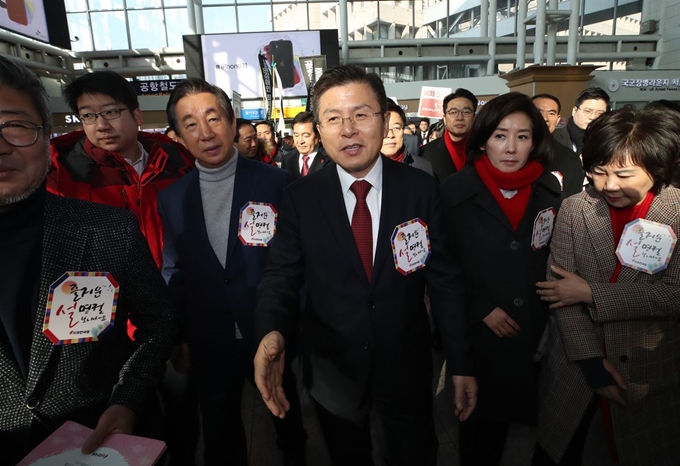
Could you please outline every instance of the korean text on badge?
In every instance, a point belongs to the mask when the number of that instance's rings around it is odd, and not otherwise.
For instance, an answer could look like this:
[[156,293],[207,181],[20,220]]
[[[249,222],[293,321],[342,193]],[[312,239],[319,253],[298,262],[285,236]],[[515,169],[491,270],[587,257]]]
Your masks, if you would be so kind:
[[654,274],[662,271],[667,268],[677,241],[677,237],[671,226],[642,219],[636,219],[626,225],[616,250],[616,255],[622,265],[649,274]]
[[431,254],[431,249],[428,226],[419,217],[396,226],[391,238],[391,242],[395,267],[401,274],[406,275],[426,266]]
[[531,245],[534,251],[545,247],[549,244],[552,235],[556,216],[554,208],[550,207],[539,212],[536,217],[533,226]]
[[85,343],[99,340],[114,324],[118,298],[119,285],[109,272],[67,272],[50,286],[43,327],[43,333],[55,344],[59,345],[64,344]]
[[252,201],[249,201],[240,209],[238,231],[238,237],[245,246],[268,247],[276,232],[276,226],[278,213],[272,204]]

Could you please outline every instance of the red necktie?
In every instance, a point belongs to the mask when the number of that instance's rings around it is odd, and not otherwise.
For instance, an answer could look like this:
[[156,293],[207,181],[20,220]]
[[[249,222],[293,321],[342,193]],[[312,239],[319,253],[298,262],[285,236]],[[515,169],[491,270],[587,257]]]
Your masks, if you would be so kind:
[[350,190],[355,194],[357,201],[352,217],[351,225],[357,248],[367,277],[370,283],[372,277],[373,261],[373,248],[371,215],[366,202],[366,197],[372,186],[369,182],[363,180],[356,181],[350,186]]
[[309,156],[307,155],[303,155],[303,165],[301,173],[301,176],[304,177],[308,175],[309,173]]

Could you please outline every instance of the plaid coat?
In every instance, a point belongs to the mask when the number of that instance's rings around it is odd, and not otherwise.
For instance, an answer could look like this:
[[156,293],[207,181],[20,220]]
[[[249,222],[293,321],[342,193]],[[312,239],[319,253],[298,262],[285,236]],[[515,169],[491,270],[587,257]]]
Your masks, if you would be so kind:
[[[157,383],[162,378],[176,328],[175,316],[166,288],[132,213],[84,201],[63,198],[47,194],[45,202],[40,281],[27,376],[23,376],[11,350],[0,344],[0,464],[14,464],[41,440],[69,419],[94,428],[99,417],[110,404],[121,404],[140,414],[144,412]],[[67,271],[109,271],[120,285],[115,325],[99,341],[68,345],[55,345],[42,333],[49,286]],[[126,333],[126,322],[128,318],[137,326],[135,343],[129,340]]]
[[[676,248],[667,270],[651,275],[623,266],[617,283],[609,284],[616,262],[614,241],[607,203],[592,188],[566,200],[562,205],[553,237],[549,262],[581,276],[591,284],[594,305],[577,305],[550,312],[550,338],[539,383],[540,397],[537,436],[539,442],[556,461],[561,458],[594,394],[575,361],[605,356],[626,380],[629,388],[623,394],[628,406],[624,408],[612,403],[612,415],[616,445],[622,466],[647,464],[656,466],[677,465],[680,460],[680,254]],[[661,190],[652,203],[647,216],[648,220],[672,226],[676,234],[680,233],[680,190],[670,187]],[[550,281],[560,278],[548,271]]]

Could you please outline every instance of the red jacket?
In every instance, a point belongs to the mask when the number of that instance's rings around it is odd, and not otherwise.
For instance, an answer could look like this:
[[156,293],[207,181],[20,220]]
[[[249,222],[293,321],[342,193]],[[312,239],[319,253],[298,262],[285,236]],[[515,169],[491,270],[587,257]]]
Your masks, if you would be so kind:
[[51,140],[51,157],[52,165],[47,181],[47,187],[50,192],[65,196],[104,204],[129,210],[135,214],[158,267],[162,265],[163,236],[161,219],[157,209],[157,193],[194,168],[194,159],[184,147],[159,134],[140,132],[137,138],[149,155],[147,164],[141,176],[117,153],[108,152],[95,146],[87,139],[83,131],[76,131]]

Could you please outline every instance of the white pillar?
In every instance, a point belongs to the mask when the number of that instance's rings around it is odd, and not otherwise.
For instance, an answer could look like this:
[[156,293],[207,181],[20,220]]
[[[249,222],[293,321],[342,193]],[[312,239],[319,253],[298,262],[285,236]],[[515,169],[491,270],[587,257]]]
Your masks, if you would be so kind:
[[[551,22],[547,27],[547,49],[546,64],[549,66],[555,66],[557,27],[555,22]],[[548,8],[553,11],[558,9],[558,0],[549,0]],[[553,21],[557,21],[556,17]]]
[[[495,71],[496,37],[497,31],[496,24],[497,0],[489,0],[487,13],[488,21],[488,36],[490,39],[488,52],[489,51],[490,58],[487,64],[486,76],[489,76],[493,75]],[[482,0],[482,5],[486,4],[486,0]]]
[[526,26],[524,22],[526,20],[528,7],[527,4],[528,0],[518,0],[517,34],[517,55],[516,68],[521,69],[525,68],[526,40]]
[[569,34],[567,48],[567,63],[570,65],[576,65],[576,57],[578,45],[578,31],[580,15],[580,0],[571,0],[572,10],[569,22]]
[[546,25],[546,5],[545,0],[537,0],[537,7],[535,28],[534,55],[534,63],[540,65],[544,62],[545,43]]

